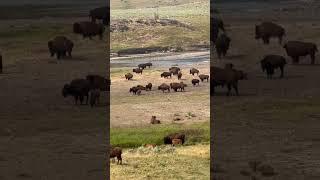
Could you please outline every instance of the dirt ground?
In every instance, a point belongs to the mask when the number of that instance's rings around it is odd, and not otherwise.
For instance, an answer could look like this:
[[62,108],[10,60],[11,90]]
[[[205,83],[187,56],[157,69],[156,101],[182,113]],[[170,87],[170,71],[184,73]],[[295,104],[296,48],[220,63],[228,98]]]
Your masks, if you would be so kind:
[[[227,13],[222,16],[227,26],[227,34],[232,38],[231,47],[226,58],[218,60],[215,54],[212,58],[212,64],[221,67],[226,63],[233,63],[236,69],[241,69],[248,73],[248,80],[240,81],[239,86],[240,96],[225,97],[226,89],[216,88],[217,95],[211,97],[214,114],[212,118],[213,129],[214,155],[212,159],[215,165],[216,171],[212,173],[218,179],[247,179],[249,178],[240,174],[240,170],[249,170],[248,161],[260,161],[272,166],[277,175],[273,177],[262,177],[258,175],[259,179],[288,179],[293,180],[310,179],[320,179],[319,153],[320,145],[318,128],[320,124],[320,85],[318,81],[320,69],[320,54],[316,55],[316,65],[310,65],[310,58],[306,57],[301,60],[299,65],[292,65],[283,48],[279,45],[277,40],[272,40],[270,45],[263,45],[262,41],[255,41],[254,36],[254,25],[259,23],[263,19],[274,19],[286,29],[287,33],[286,40],[298,40],[314,42],[319,45],[320,41],[319,31],[320,25],[317,21],[311,21],[306,18],[297,20],[294,16],[285,15],[279,16],[273,13],[263,11],[255,16],[236,16],[231,13]],[[284,79],[279,79],[280,71],[276,71],[275,78],[267,81],[266,74],[262,73],[259,62],[265,54],[278,54],[286,57],[288,63],[285,69],[285,75]]]
[[[108,98],[104,92],[101,98],[102,102],[99,107],[93,108],[83,105],[75,106],[72,97],[62,98],[62,87],[73,79],[78,78],[83,78],[90,73],[106,76],[106,63],[105,40],[101,41],[96,38],[91,41],[72,34],[72,22],[81,19],[87,19],[87,17],[75,17],[66,19],[61,18],[51,19],[47,24],[45,19],[33,20],[1,21],[2,30],[0,35],[9,34],[8,36],[2,37],[1,48],[4,64],[4,73],[0,75],[0,145],[0,179],[21,179],[25,178],[34,179],[104,179],[106,172],[106,159],[105,155],[106,149],[106,143],[107,109],[106,103]],[[72,59],[64,59],[58,62],[55,58],[51,58],[47,49],[47,41],[57,35],[67,35],[75,44]],[[10,26],[13,30],[11,34],[6,32]],[[33,28],[23,31],[29,26]],[[52,28],[53,23],[56,29]]]

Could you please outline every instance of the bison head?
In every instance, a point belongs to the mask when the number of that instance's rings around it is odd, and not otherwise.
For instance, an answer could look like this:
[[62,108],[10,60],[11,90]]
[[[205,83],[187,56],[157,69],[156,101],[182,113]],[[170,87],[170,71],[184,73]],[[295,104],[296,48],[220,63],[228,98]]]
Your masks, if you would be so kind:
[[78,23],[74,23],[73,26],[73,32],[77,34],[78,34],[82,33],[80,24]]

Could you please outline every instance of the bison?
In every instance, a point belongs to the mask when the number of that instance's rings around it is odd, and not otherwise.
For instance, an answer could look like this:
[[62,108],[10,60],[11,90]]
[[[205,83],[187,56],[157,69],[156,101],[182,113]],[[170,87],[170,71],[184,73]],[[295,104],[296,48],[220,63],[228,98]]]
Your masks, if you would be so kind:
[[148,91],[149,89],[151,92],[152,88],[152,83],[148,83],[146,86],[146,90]]
[[178,78],[179,81],[182,77],[182,73],[180,71],[177,76]]
[[178,83],[174,82],[176,83],[170,83],[170,86],[172,90],[173,88],[176,93],[179,88],[182,92],[184,89],[184,87],[188,86],[182,82]]
[[133,75],[131,73],[127,73],[125,76],[126,79],[129,80],[133,78]]
[[79,98],[80,101],[80,104],[83,104],[84,97],[88,97],[86,99],[86,104],[88,104],[88,100],[90,88],[90,83],[88,80],[82,79],[73,79],[70,84],[65,84],[62,90],[62,93],[63,97],[66,97],[70,95],[74,97],[75,101],[75,104],[77,104]]
[[145,63],[145,66],[148,66],[150,68],[152,65],[152,63]]
[[204,80],[207,80],[208,83],[209,79],[209,75],[200,74],[199,77],[202,83]]
[[190,70],[190,74],[193,74],[191,75],[197,74],[198,76],[199,70],[195,69],[196,68],[191,68]]
[[178,75],[180,71],[180,68],[176,67],[171,67],[170,69],[169,67],[169,72],[173,74],[174,75]]
[[140,64],[139,63],[138,68],[145,69],[146,68],[146,64]]
[[103,34],[105,30],[104,26],[101,24],[95,24],[97,23],[82,21],[84,22],[77,22],[73,24],[73,32],[76,34],[80,34],[84,37],[83,38],[89,37],[89,39],[92,39],[93,36],[99,35],[100,40],[102,40],[103,36]]
[[175,133],[168,135],[164,137],[164,144],[172,144],[172,140],[175,139],[179,139],[181,140],[181,144],[184,144],[185,140],[185,134],[179,133]]
[[315,62],[315,53],[318,52],[317,45],[313,43],[297,41],[288,41],[283,47],[286,51],[287,55],[293,59],[293,62],[294,64],[299,63],[299,57],[301,56],[305,56],[310,55],[311,59],[311,64],[314,64]]
[[279,39],[279,44],[283,43],[282,42],[282,39],[285,34],[285,29],[279,25],[276,24],[272,22],[264,22],[259,25],[256,25],[255,28],[255,39],[257,39],[257,40],[261,38],[263,39],[264,44],[269,44],[270,40],[270,38],[275,37]]
[[132,70],[134,71],[133,72],[137,73],[138,75],[139,73],[142,74],[143,70],[144,69],[137,68]]
[[56,53],[57,59],[61,59],[59,58],[66,56],[67,52],[69,57],[72,57],[72,50],[74,45],[73,42],[66,37],[64,36],[58,36],[48,42],[48,46],[50,53],[51,57],[53,57]]
[[196,79],[192,79],[191,83],[192,83],[194,87],[197,83],[199,85],[200,80]]
[[280,78],[283,78],[284,72],[284,67],[286,64],[286,60],[283,56],[277,55],[267,55],[260,61],[261,65],[262,71],[267,73],[267,78],[269,78],[271,79],[274,73],[274,69],[280,68],[281,73]]
[[117,164],[119,164],[119,161],[121,165],[122,163],[122,156],[121,158],[122,153],[122,149],[119,147],[112,147],[111,145],[110,150],[110,158],[114,158],[117,157]]
[[170,92],[170,86],[164,83],[162,84],[159,86],[158,85],[158,90],[162,90],[164,94],[164,91],[168,90],[166,91]]
[[171,79],[172,75],[170,72],[163,72],[161,75],[161,77],[168,78],[170,76]]
[[109,25],[110,23],[110,18],[109,13],[110,15],[110,9],[106,6],[102,7],[100,7],[90,10],[89,15],[89,16],[94,24],[96,21],[96,19],[102,20],[103,24],[105,25]]
[[150,121],[151,124],[160,124],[161,123],[159,119],[158,121],[156,118],[156,116],[152,116],[151,120]]
[[219,59],[220,59],[222,54],[222,56],[226,56],[226,54],[229,48],[231,40],[226,34],[223,34],[221,35],[217,38],[215,46],[217,54]]

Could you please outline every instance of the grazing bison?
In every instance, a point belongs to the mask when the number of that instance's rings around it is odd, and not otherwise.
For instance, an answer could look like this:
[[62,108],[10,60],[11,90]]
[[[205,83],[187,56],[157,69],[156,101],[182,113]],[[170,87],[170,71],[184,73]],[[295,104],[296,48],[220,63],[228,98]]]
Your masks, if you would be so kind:
[[209,75],[200,74],[199,77],[201,79],[201,83],[202,82],[206,79],[208,83],[209,79]]
[[142,75],[143,69],[137,68],[132,70],[134,71],[133,72],[137,73],[137,74],[141,73]]
[[311,64],[314,64],[315,62],[315,53],[318,52],[317,45],[313,43],[297,41],[289,41],[283,46],[286,51],[287,55],[293,59],[293,62],[294,64],[299,63],[299,57],[301,56],[305,56],[310,55],[311,59]]
[[170,72],[163,72],[161,75],[161,77],[168,78],[170,76],[171,79],[172,75]]
[[98,89],[92,89],[90,92],[90,103],[91,107],[95,106],[100,103],[100,90]]
[[3,73],[3,66],[2,55],[0,53],[0,74]]
[[180,71],[177,76],[178,78],[179,81],[182,77],[182,73]]
[[197,74],[198,76],[199,70],[195,69],[196,68],[191,68],[190,70],[190,74],[193,74],[191,75]]
[[192,81],[191,81],[194,87],[196,84],[198,84],[199,86],[200,80],[196,79],[192,79]]
[[72,50],[74,45],[73,42],[66,37],[64,36],[58,36],[48,42],[48,46],[50,53],[50,54],[52,58],[55,54],[57,55],[57,59],[61,59],[59,58],[66,56],[67,52],[69,57],[72,57]]
[[152,116],[150,123],[153,124],[160,124],[160,120],[158,120],[157,121],[156,116]]
[[135,86],[129,89],[129,93],[133,92],[131,93],[136,94],[137,94],[137,93],[139,90],[141,94],[141,92],[140,88],[139,88]]
[[231,40],[226,34],[223,34],[221,35],[217,38],[215,46],[217,54],[219,59],[220,59],[222,54],[222,56],[226,56],[226,54],[229,48]]
[[158,85],[158,90],[162,90],[164,94],[164,91],[168,90],[166,91],[170,92],[170,86],[164,83],[162,84],[159,86]]
[[227,95],[228,97],[230,94],[230,92],[232,87],[235,89],[236,93],[237,96],[238,94],[238,81],[240,80],[247,79],[247,75],[243,72],[238,70],[232,69],[224,69],[216,67],[211,67],[210,71],[212,72],[212,81],[210,85],[211,88],[209,89],[211,90],[210,94],[213,95],[215,91],[215,87],[227,85],[228,90]]
[[174,67],[170,67],[169,70],[170,71],[176,69],[178,71],[182,70],[178,67],[172,66]]
[[152,63],[145,63],[145,66],[148,66],[149,69],[152,65]]
[[86,76],[86,78],[90,83],[91,89],[98,89],[102,91],[110,91],[110,80],[107,79],[99,75],[90,74]]
[[140,64],[139,63],[138,68],[145,69],[146,68],[146,64]]
[[88,80],[82,79],[73,79],[70,84],[65,84],[62,90],[62,93],[63,97],[66,97],[70,95],[74,97],[75,101],[75,104],[77,104],[79,98],[80,101],[80,104],[83,104],[84,97],[86,96],[86,104],[88,104],[88,100],[90,88],[90,83]]
[[182,145],[182,140],[180,139],[172,139],[172,146],[181,145]]
[[179,90],[184,91],[184,87],[187,87],[187,85],[182,82],[178,83],[174,82],[176,83],[170,83],[170,86],[172,90],[173,88],[176,93],[178,89],[181,89]]
[[73,32],[76,34],[80,34],[84,37],[83,38],[89,37],[89,39],[92,39],[93,36],[99,35],[100,40],[102,40],[103,36],[103,34],[105,30],[104,26],[101,24],[97,24],[92,22],[88,22],[82,21],[84,22],[77,22],[73,24]]
[[225,32],[224,24],[222,20],[217,18],[210,18],[210,40],[214,45],[216,42],[217,38],[219,34],[219,30],[223,30],[221,31]]
[[283,43],[282,42],[282,39],[285,34],[285,29],[279,25],[276,24],[271,22],[264,22],[259,25],[256,25],[255,28],[255,39],[259,39],[262,38],[264,43],[265,44],[269,44],[270,40],[270,38],[275,37],[279,39],[279,44]]
[[267,55],[260,61],[261,65],[262,71],[267,73],[267,78],[272,78],[272,77],[274,73],[274,69],[280,68],[281,72],[280,78],[283,78],[284,72],[284,67],[286,64],[286,60],[283,56],[275,55]]
[[133,78],[133,75],[131,73],[127,73],[125,76],[126,79],[129,80]]
[[96,21],[96,19],[102,20],[103,24],[105,25],[109,25],[110,23],[110,19],[109,15],[110,13],[110,9],[106,6],[104,7],[99,7],[91,10],[90,9],[89,16],[94,24]]
[[180,68],[176,67],[171,67],[170,69],[169,67],[169,72],[173,74],[174,75],[178,75],[180,71]]
[[152,83],[148,83],[146,86],[146,90],[148,91],[149,89],[151,92],[152,88]]
[[175,139],[179,139],[181,140],[181,144],[184,144],[185,140],[185,134],[177,133],[173,133],[175,134],[171,134],[169,135],[164,137],[164,144],[172,144],[172,140]]
[[121,165],[122,163],[122,159],[121,154],[122,156],[122,149],[119,147],[110,147],[110,158],[114,158],[117,157],[117,164],[119,164],[119,161]]

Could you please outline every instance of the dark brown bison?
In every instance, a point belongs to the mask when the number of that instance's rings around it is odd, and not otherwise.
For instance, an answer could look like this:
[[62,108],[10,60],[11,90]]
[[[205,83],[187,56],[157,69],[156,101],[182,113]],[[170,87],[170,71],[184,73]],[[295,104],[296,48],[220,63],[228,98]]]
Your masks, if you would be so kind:
[[269,78],[271,79],[274,73],[274,70],[278,68],[280,68],[281,73],[280,78],[283,78],[284,74],[284,67],[286,64],[286,60],[283,56],[275,55],[267,55],[260,61],[261,65],[262,71],[267,73],[267,78]]
[[173,74],[174,75],[178,75],[179,71],[180,73],[180,68],[176,67],[171,67],[170,69],[169,67],[169,72]]
[[0,53],[0,74],[3,73],[3,66],[2,55]]
[[208,83],[209,79],[209,75],[200,74],[199,77],[202,83],[204,80],[207,80]]
[[236,95],[238,95],[238,81],[241,80],[247,79],[247,75],[242,71],[237,70],[233,69],[224,69],[216,67],[211,67],[210,71],[212,72],[212,75],[210,87],[211,92],[209,93],[212,95],[214,95],[215,89],[215,87],[220,86],[224,87],[222,86],[226,85],[228,89],[227,96],[229,96],[231,91],[232,86],[236,92]]
[[138,68],[145,69],[146,68],[146,64],[140,64],[139,63]]
[[150,90],[151,92],[152,88],[152,83],[148,83],[146,86],[146,90]]
[[182,73],[180,71],[177,76],[178,78],[179,81],[182,77]]
[[158,85],[158,90],[162,90],[164,94],[164,91],[168,90],[166,91],[170,92],[170,86],[164,83],[162,84],[159,86]]
[[102,20],[103,24],[105,25],[109,25],[110,23],[110,19],[109,15],[110,13],[110,9],[106,6],[104,7],[100,7],[90,10],[89,15],[89,16],[94,24],[96,21],[96,19],[101,20]]
[[283,46],[286,51],[287,55],[292,58],[294,64],[299,63],[299,57],[301,56],[305,56],[310,55],[311,59],[311,64],[314,64],[315,62],[315,53],[318,52],[317,45],[313,43],[297,41],[289,41]]
[[148,66],[150,68],[152,65],[152,63],[145,63],[145,66]]
[[92,89],[90,92],[90,103],[91,107],[95,106],[100,103],[100,90],[98,89]]
[[156,116],[152,116],[150,123],[153,124],[160,124],[160,120],[158,120],[157,121]]
[[161,75],[161,77],[167,78],[170,77],[171,79],[172,75],[170,72],[163,72]]
[[127,73],[125,76],[126,79],[129,80],[133,78],[133,75],[131,73]]
[[111,145],[110,150],[110,158],[114,158],[116,157],[118,161],[117,162],[118,165],[119,163],[122,164],[122,156],[121,158],[122,153],[122,149],[119,147],[112,147]]
[[86,99],[86,104],[88,104],[88,100],[90,88],[90,83],[88,80],[82,79],[73,79],[70,84],[65,84],[62,90],[62,93],[63,97],[66,97],[70,95],[74,97],[75,101],[75,104],[77,104],[79,98],[80,101],[80,104],[83,104],[84,97],[88,97]]
[[216,42],[217,38],[219,34],[219,30],[223,30],[221,31],[225,32],[224,24],[222,20],[217,18],[210,18],[210,40],[213,44],[213,46]]
[[139,91],[141,92],[140,88],[139,88],[135,86],[129,89],[130,94],[132,91],[133,94],[137,94],[138,90]]
[[175,139],[180,139],[182,141],[181,144],[184,144],[185,140],[185,134],[179,133],[173,133],[175,134],[171,134],[169,135],[164,137],[164,144],[172,144],[172,140]]
[[73,24],[73,32],[76,34],[80,34],[84,37],[83,38],[89,37],[91,40],[93,36],[99,35],[99,37],[102,41],[103,35],[103,34],[105,30],[104,26],[101,24],[97,24],[92,22],[88,22],[82,21],[84,22],[77,22]]
[[182,70],[178,67],[172,66],[174,67],[170,67],[169,70],[170,71],[176,69],[177,71],[181,71]]
[[188,86],[182,82],[178,83],[174,82],[175,83],[170,83],[170,86],[172,90],[173,88],[176,93],[178,89],[181,89],[179,90],[184,91],[184,88]]
[[64,57],[68,54],[69,57],[72,57],[72,50],[74,45],[73,42],[66,37],[64,36],[58,36],[48,42],[48,46],[50,53],[51,57],[53,57],[56,53],[57,59],[61,59],[59,58]]
[[282,42],[282,39],[285,34],[285,29],[279,25],[276,24],[271,22],[264,22],[259,25],[256,25],[255,28],[255,39],[259,39],[262,38],[264,43],[265,44],[269,44],[270,40],[270,38],[275,37],[279,39],[279,44],[283,43]]
[[138,75],[139,73],[142,74],[143,70],[144,69],[137,68],[132,70],[134,71],[133,72],[137,73]]
[[226,56],[226,54],[229,48],[231,40],[226,34],[223,34],[221,35],[217,38],[215,46],[217,54],[219,59],[220,59],[222,54],[222,56]]
[[194,87],[196,84],[198,84],[199,86],[200,80],[196,79],[192,79],[192,81],[191,81]]
[[193,74],[191,75],[197,74],[198,76],[199,70],[195,69],[196,68],[191,68],[190,70],[190,74]]
[[107,79],[99,75],[91,74],[90,74],[86,76],[86,78],[90,83],[91,89],[98,89],[102,91],[110,91],[110,80]]

